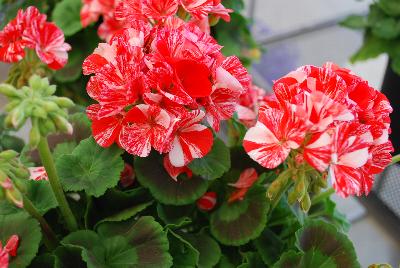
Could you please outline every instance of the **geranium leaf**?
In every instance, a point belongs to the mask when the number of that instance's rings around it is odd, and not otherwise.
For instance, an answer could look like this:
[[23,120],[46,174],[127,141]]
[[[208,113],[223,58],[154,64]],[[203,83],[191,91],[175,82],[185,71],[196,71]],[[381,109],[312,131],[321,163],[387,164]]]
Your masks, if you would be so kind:
[[157,268],[170,267],[172,264],[172,258],[168,252],[169,246],[167,236],[162,227],[159,223],[155,221],[153,217],[145,216],[135,221],[130,220],[123,222],[106,222],[100,225],[98,229],[99,234],[103,237],[120,236],[125,238],[128,242],[130,247],[134,249],[137,261],[135,267],[152,268]]
[[39,246],[41,239],[41,232],[39,224],[35,219],[31,218],[28,214],[22,212],[17,214],[5,215],[0,215],[0,240],[2,243],[4,245],[12,235],[18,235],[20,241],[17,252],[17,256],[10,259],[9,268],[20,268],[27,267],[31,262],[36,255],[38,251]]
[[381,0],[377,2],[380,8],[389,15],[392,16],[399,16],[400,14],[400,8],[399,4],[397,0]]
[[[330,257],[326,256],[319,251],[317,250],[309,250],[302,256],[300,264],[300,267],[313,267],[326,268],[330,268],[343,267],[341,266],[337,266],[332,257]],[[345,267],[355,267],[353,266],[342,266]]]
[[139,204],[123,210],[111,216],[105,218],[100,221],[96,224],[94,228],[96,229],[98,228],[96,227],[105,222],[114,222],[123,221],[128,219],[134,216],[148,207],[153,204],[153,200],[148,202]]
[[36,257],[32,262],[29,267],[32,268],[62,268],[60,261],[56,255],[52,255],[52,254],[47,253]]
[[246,253],[242,253],[243,257],[243,263],[240,265],[236,267],[238,268],[252,268],[263,267],[264,265],[264,264],[260,256],[255,252],[244,252]]
[[208,182],[198,176],[194,176],[189,179],[184,176],[180,176],[176,182],[168,175],[161,162],[161,158],[156,153],[152,153],[148,157],[144,158],[135,157],[135,171],[140,184],[149,189],[155,199],[164,204],[171,205],[184,205],[193,203],[205,193],[208,186]]
[[42,215],[44,214],[49,210],[58,206],[57,200],[56,200],[52,190],[49,182],[44,180],[39,181],[29,180],[27,183],[27,196],[32,202],[36,208]]
[[167,228],[173,229],[181,227],[192,222],[192,220],[189,216],[193,210],[193,205],[179,206],[170,206],[159,204],[157,204],[157,213],[161,220],[165,223]]
[[242,201],[238,201],[231,204],[225,203],[216,211],[211,215],[210,224],[212,234],[220,243],[227,245],[236,245],[234,246],[242,245],[259,236],[265,227],[267,219],[267,212],[269,205],[265,196],[265,188],[256,184],[246,195],[246,196]]
[[253,243],[263,261],[266,265],[271,266],[278,260],[282,253],[285,245],[283,241],[272,231],[270,229],[266,228],[257,239],[254,240]]
[[74,247],[62,246],[60,246],[55,249],[54,253],[57,257],[63,268],[69,267],[80,268],[86,268],[87,266],[83,260],[82,261],[81,253],[81,249]]
[[196,266],[199,261],[200,252],[195,248],[185,239],[180,234],[176,233],[169,229],[168,235],[170,247],[170,251],[173,259],[174,268],[196,267]]
[[221,249],[216,241],[206,234],[201,232],[197,234],[186,234],[182,236],[199,252],[199,257],[197,267],[204,268],[210,267],[211,268],[215,266],[219,261],[221,257]]
[[63,0],[56,5],[53,11],[52,16],[53,21],[58,25],[64,33],[66,37],[74,34],[82,29],[82,25],[80,19],[80,11],[83,3],[79,0]]
[[296,252],[292,250],[287,252],[286,252],[280,257],[279,261],[274,264],[273,267],[274,268],[294,268],[298,267],[302,257],[302,254]]
[[96,197],[104,194],[107,189],[116,186],[119,180],[120,173],[123,169],[124,165],[122,158],[120,156],[123,151],[115,145],[109,148],[101,148],[92,137],[80,142],[80,143],[70,155],[62,155],[56,162],[56,166],[62,183],[65,190],[70,191],[78,191],[83,190],[88,194]]
[[191,169],[193,173],[205,179],[210,180],[216,179],[221,177],[225,172],[229,170],[231,164],[230,161],[230,153],[229,149],[221,139],[215,138],[211,151],[207,155],[202,158],[195,159],[189,164],[189,168]]
[[53,156],[55,160],[56,160],[63,155],[70,154],[72,154],[73,151],[77,145],[78,144],[74,141],[70,141],[72,142],[66,142],[57,144],[53,151]]
[[300,230],[296,232],[297,242],[298,248],[307,253],[309,250],[318,251],[318,256],[324,256],[333,260],[337,267],[360,267],[360,264],[358,263],[356,254],[352,243],[347,236],[336,229],[334,225],[325,222],[321,220],[308,221]]
[[390,44],[388,40],[381,39],[369,33],[367,33],[364,38],[364,41],[362,46],[355,54],[351,56],[350,61],[353,63],[359,61],[368,60],[366,59],[374,58],[378,56],[382,53],[384,53],[389,50],[390,46]]

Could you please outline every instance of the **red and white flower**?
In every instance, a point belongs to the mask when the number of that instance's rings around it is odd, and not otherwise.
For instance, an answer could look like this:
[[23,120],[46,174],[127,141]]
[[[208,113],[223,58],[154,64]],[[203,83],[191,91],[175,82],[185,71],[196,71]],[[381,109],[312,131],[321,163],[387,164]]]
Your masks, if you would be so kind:
[[229,203],[234,202],[239,200],[243,200],[243,199],[248,191],[257,180],[258,179],[258,175],[255,169],[253,168],[248,168],[243,171],[240,175],[238,180],[234,183],[228,184],[229,185],[236,188],[237,190],[232,193],[229,197],[228,201]]
[[42,166],[38,167],[29,167],[30,179],[33,180],[37,181],[44,180],[48,180],[48,176],[46,171],[44,167]]
[[29,48],[35,50],[40,60],[46,64],[52,69],[57,70],[63,67],[68,62],[68,56],[67,52],[72,48],[65,42],[64,33],[53,23],[46,21],[46,15],[40,13],[36,7],[31,6],[24,11],[23,10],[19,10],[16,18],[9,22],[0,33],[0,60],[6,62],[16,62],[22,60],[25,55],[25,48]]
[[291,150],[299,148],[304,139],[306,130],[304,121],[296,117],[290,107],[284,106],[280,110],[263,106],[260,110],[258,121],[256,125],[248,130],[244,138],[243,145],[250,157],[261,165],[267,168],[274,168],[281,164],[288,156]]

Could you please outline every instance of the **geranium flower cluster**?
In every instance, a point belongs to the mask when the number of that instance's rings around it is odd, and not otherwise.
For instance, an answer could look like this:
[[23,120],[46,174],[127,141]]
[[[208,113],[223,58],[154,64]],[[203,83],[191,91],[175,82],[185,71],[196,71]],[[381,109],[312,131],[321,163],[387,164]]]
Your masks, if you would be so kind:
[[25,56],[25,50],[30,49],[34,50],[41,61],[48,65],[52,69],[56,70],[61,68],[68,62],[68,56],[67,52],[72,48],[65,42],[64,34],[54,23],[45,21],[47,18],[45,14],[41,14],[36,7],[31,6],[24,11],[23,10],[19,10],[16,17],[8,23],[0,33],[0,61],[11,63],[21,61]]
[[131,0],[127,1],[115,0],[83,0],[83,6],[81,10],[81,24],[85,27],[91,23],[96,22],[102,15],[103,21],[98,29],[98,35],[103,39],[109,41],[113,34],[124,28],[128,28],[136,24],[150,23],[155,24],[164,24],[167,20],[179,15],[183,19],[189,19],[190,23],[197,24],[204,32],[209,32],[209,20],[212,23],[218,21],[219,17],[229,22],[230,18],[229,13],[234,11],[225,7],[221,4],[221,0]]
[[98,48],[84,61],[83,70],[85,75],[93,74],[87,86],[88,95],[99,103],[88,106],[87,113],[92,122],[93,135],[98,144],[105,147],[109,146],[115,142],[129,153],[142,157],[148,156],[152,148],[161,153],[166,154],[164,165],[174,179],[180,172],[189,172],[185,166],[196,158],[201,158],[209,152],[213,143],[213,132],[202,123],[203,117],[215,131],[219,131],[221,121],[231,118],[242,95],[250,85],[250,77],[236,56],[225,58],[220,51],[221,47],[211,36],[203,32],[195,25],[186,23],[178,18],[174,18],[163,25],[150,28],[144,25],[126,29],[114,35],[110,42],[99,44]]
[[292,159],[299,165],[308,165],[322,173],[328,173],[335,189],[341,196],[368,194],[371,189],[373,181],[373,175],[381,172],[391,161],[391,153],[393,149],[388,137],[390,130],[390,120],[389,115],[392,111],[390,104],[384,95],[368,85],[366,81],[347,70],[327,62],[323,67],[304,66],[280,79],[275,82],[273,88],[277,99],[268,101],[265,105],[260,108],[258,122],[254,127],[250,128],[245,137],[243,145],[250,157],[266,168],[274,168],[284,162],[288,157]]

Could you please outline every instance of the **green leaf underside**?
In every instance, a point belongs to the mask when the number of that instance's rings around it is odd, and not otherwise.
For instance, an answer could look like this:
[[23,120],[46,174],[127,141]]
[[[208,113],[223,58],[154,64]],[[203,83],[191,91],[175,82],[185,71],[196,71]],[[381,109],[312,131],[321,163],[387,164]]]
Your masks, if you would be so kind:
[[[198,176],[194,176],[190,179],[186,178],[178,178],[178,181],[174,181],[165,170],[161,162],[161,157],[154,152],[145,158],[136,157],[134,166],[137,177],[140,184],[149,189],[155,199],[164,204],[171,205],[184,205],[193,203],[205,193],[208,186],[208,182]],[[184,175],[179,177],[185,177]]]
[[330,258],[335,263],[337,267],[360,267],[359,263],[358,263],[356,254],[352,243],[346,235],[338,231],[333,225],[320,220],[308,221],[303,227],[303,228],[296,232],[297,242],[297,246],[307,254],[308,251],[318,251],[318,256],[326,256],[326,258]]
[[119,180],[120,174],[124,166],[123,160],[120,156],[122,152],[115,144],[109,148],[103,148],[96,144],[93,138],[89,138],[80,142],[71,154],[63,155],[56,161],[56,165],[61,181],[65,190],[70,191],[78,191],[83,190],[88,194],[97,197],[103,195],[108,188],[116,186]]
[[36,255],[38,251],[39,246],[41,239],[41,231],[38,222],[34,219],[24,212],[10,215],[0,215],[0,241],[2,242],[3,246],[8,240],[14,234],[19,236],[20,242],[17,252],[17,256],[10,259],[9,268],[20,268],[27,267],[31,262]]
[[216,239],[223,244],[236,246],[244,244],[253,239],[259,236],[265,227],[267,216],[266,216],[269,205],[265,196],[265,190],[263,186],[256,185],[248,192],[244,200],[235,202],[231,204],[224,203],[219,209],[212,214],[210,220],[211,232]]
[[267,228],[266,228],[257,239],[254,240],[253,243],[263,261],[266,265],[271,266],[278,260],[282,253],[284,249],[284,243],[274,232]]
[[181,206],[170,206],[159,204],[157,204],[157,213],[161,220],[165,223],[167,228],[173,229],[181,227],[192,222],[190,215],[194,208],[193,205]]
[[187,234],[183,236],[199,253],[199,259],[197,265],[197,267],[203,268],[214,267],[219,261],[221,257],[221,250],[217,242],[209,236],[200,232],[199,234]]
[[211,150],[207,155],[202,158],[194,159],[188,166],[192,171],[195,174],[205,179],[210,180],[216,179],[221,177],[225,172],[229,170],[230,166],[230,153],[229,149],[221,139],[215,137],[213,146]]
[[196,267],[197,263],[198,263],[200,254],[198,250],[179,234],[169,230],[168,235],[170,247],[170,252],[173,258],[173,267],[175,268]]
[[168,252],[168,242],[167,237],[161,226],[151,217],[140,217],[138,221],[124,229],[114,228],[117,223],[102,225],[101,232],[98,234],[93,231],[88,230],[75,232],[67,236],[61,243],[66,246],[78,247],[82,249],[82,257],[89,267],[136,267],[145,268],[170,267],[172,263],[172,259]]
[[64,32],[65,36],[69,36],[74,34],[82,29],[82,26],[80,18],[80,12],[82,4],[81,0],[63,0],[55,6],[52,15],[53,20],[57,25]]
[[32,202],[36,208],[42,215],[46,213],[48,211],[53,208],[56,208],[58,205],[57,200],[56,200],[52,190],[49,182],[44,180],[38,181],[29,180],[27,183],[28,183],[28,187],[27,194],[28,199],[32,201]]

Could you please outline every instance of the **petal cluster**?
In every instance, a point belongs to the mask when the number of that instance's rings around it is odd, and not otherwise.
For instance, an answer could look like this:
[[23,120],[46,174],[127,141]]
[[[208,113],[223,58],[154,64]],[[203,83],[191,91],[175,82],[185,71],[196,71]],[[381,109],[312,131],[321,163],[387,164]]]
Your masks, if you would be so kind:
[[47,18],[45,14],[41,14],[36,7],[31,6],[25,10],[19,10],[16,17],[8,23],[0,33],[0,61],[11,63],[12,62],[17,62],[24,58],[26,49],[31,49],[35,51],[40,60],[46,64],[52,69],[56,70],[61,68],[68,62],[68,56],[67,52],[72,48],[65,41],[64,34],[54,23],[45,21]]
[[328,172],[334,188],[341,196],[368,194],[372,186],[374,174],[380,173],[390,162],[393,149],[388,137],[390,130],[390,119],[389,115],[392,111],[390,104],[384,95],[368,85],[368,82],[350,72],[331,63],[327,63],[323,67],[309,66],[304,66],[275,81],[273,88],[277,99],[266,102],[259,110],[258,120],[255,126],[249,129],[244,139],[243,145],[250,157],[266,168],[275,168],[284,162],[288,158],[292,158],[299,166],[303,162],[322,173]]
[[213,134],[211,129],[204,124],[206,120],[214,131],[219,131],[221,121],[231,119],[241,98],[251,83],[249,75],[236,56],[224,57],[221,52],[221,48],[213,38],[192,24],[177,19],[174,23],[151,27],[141,24],[123,30],[113,36],[109,42],[100,44],[90,56],[83,62],[83,73],[91,76],[87,86],[87,92],[97,103],[88,107],[87,113],[92,122],[93,136],[99,145],[106,147],[116,143],[130,154],[142,157],[148,156],[153,149],[165,155],[164,164],[171,177],[175,179],[181,172],[186,172],[190,178],[191,173],[186,166],[194,159],[203,157],[210,151],[213,143]]
[[203,31],[208,32],[210,31],[209,21],[214,22],[220,18],[226,21],[230,20],[229,13],[234,11],[226,8],[221,4],[221,0],[130,0],[126,1],[116,0],[83,0],[83,6],[81,10],[81,24],[85,27],[102,17],[103,21],[99,27],[98,32],[99,36],[103,39],[109,41],[114,34],[125,28],[140,25],[146,25],[150,23],[153,25],[162,25],[174,23],[176,19],[180,18],[185,20],[189,20],[189,23],[199,26]]

